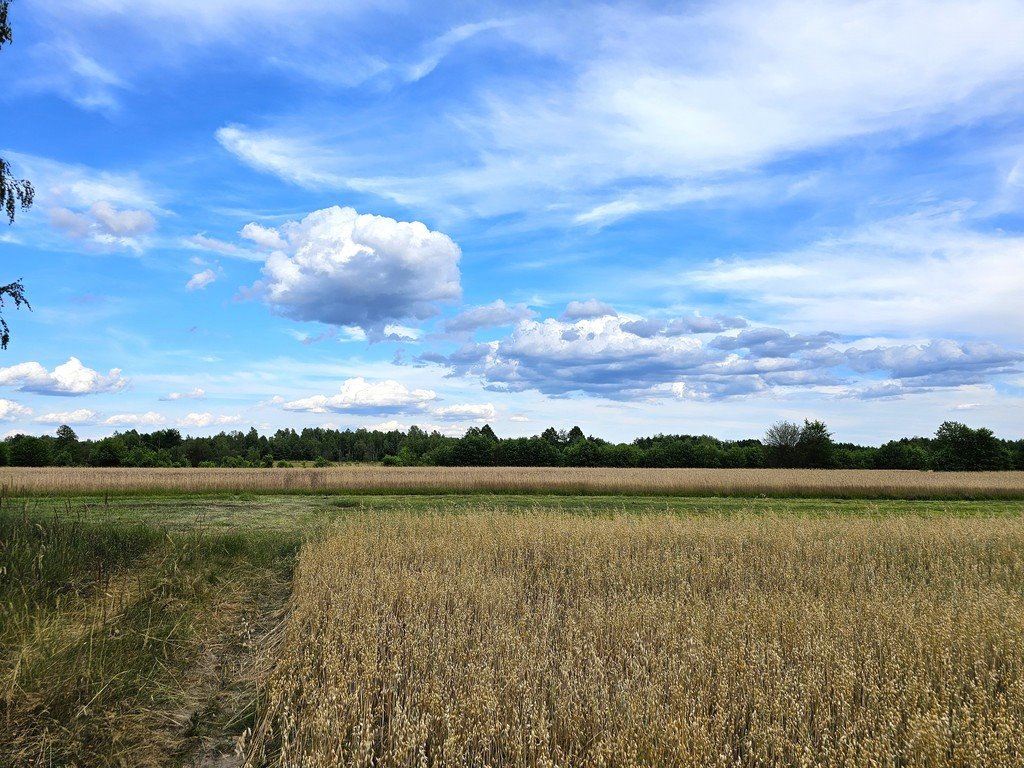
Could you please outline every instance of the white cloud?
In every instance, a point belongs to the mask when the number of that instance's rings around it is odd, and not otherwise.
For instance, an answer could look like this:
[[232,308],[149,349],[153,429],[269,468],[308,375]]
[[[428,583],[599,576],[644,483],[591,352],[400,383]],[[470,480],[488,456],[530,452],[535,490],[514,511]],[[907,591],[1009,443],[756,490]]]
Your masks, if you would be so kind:
[[501,326],[514,324],[520,320],[532,318],[537,314],[525,304],[507,305],[501,298],[488,304],[470,308],[444,322],[445,331],[452,333],[472,332],[481,328]]
[[300,222],[288,222],[277,231],[287,242],[287,249],[270,253],[263,270],[264,279],[255,287],[267,303],[283,315],[300,320],[314,320],[333,325],[354,325],[377,332],[386,325],[409,318],[424,319],[438,313],[436,303],[457,300],[461,295],[458,246],[445,234],[429,230],[421,222],[401,222],[382,216],[359,214],[351,208],[332,207],[311,213]]
[[509,421],[520,423],[525,423],[530,421],[529,417],[521,414],[516,414],[509,417]]
[[95,202],[87,211],[78,212],[59,206],[50,209],[49,213],[51,225],[73,239],[85,240],[95,247],[103,250],[126,249],[138,252],[142,249],[141,237],[152,231],[156,225],[156,219],[146,210],[125,209],[119,210],[107,201]]
[[936,340],[923,345],[903,345],[864,350],[850,350],[845,354],[849,364],[856,371],[887,371],[893,378],[905,381],[912,380],[916,386],[942,386],[952,376],[956,384],[979,383],[995,374],[1016,371],[1024,358],[1024,353],[1010,351],[991,343],[967,342],[958,343],[950,340]]
[[240,423],[242,420],[240,416],[236,415],[219,415],[208,412],[196,413],[198,412],[191,412],[177,422],[179,427],[193,427],[202,428],[210,426],[220,426]]
[[8,399],[0,399],[0,420],[7,421],[12,421],[21,418],[29,417],[33,414],[31,409]]
[[594,298],[584,301],[570,301],[563,314],[564,319],[574,320],[617,315],[616,311],[609,305],[599,301]]
[[392,419],[374,424],[367,428],[371,431],[379,431],[383,432],[398,431],[407,432],[410,425],[404,424],[396,420]]
[[802,389],[844,397],[893,397],[986,382],[1021,370],[1024,354],[989,343],[937,340],[922,344],[848,344],[832,333],[801,334],[765,327],[751,327],[710,337],[699,316],[659,322],[609,315],[572,320],[521,321],[509,336],[493,342],[465,345],[449,355],[425,353],[418,360],[445,365],[457,373],[479,376],[488,388],[511,392],[534,390],[550,395],[564,395],[578,392],[615,399],[658,399],[670,396],[683,400],[707,400]]
[[251,241],[261,248],[268,250],[283,250],[287,248],[287,244],[276,229],[266,227],[254,222],[245,225],[239,232],[240,236]]
[[151,411],[143,413],[132,413],[116,414],[104,419],[103,424],[113,426],[144,427],[156,427],[164,424],[167,420],[165,416],[157,412]]
[[120,369],[113,369],[105,376],[92,369],[85,367],[77,357],[70,357],[67,362],[49,371],[38,362],[28,362],[0,369],[0,385],[15,387],[20,390],[46,395],[69,395],[74,396],[122,390],[128,383],[121,375]]
[[1024,53],[1018,43],[1024,33],[1024,9],[1019,2],[848,2],[806,3],[776,0],[755,6],[734,1],[679,15],[604,8],[590,20],[593,37],[577,27],[565,42],[564,55],[581,59],[576,79],[539,89],[536,94],[494,99],[480,122],[494,144],[538,174],[547,165],[546,180],[603,182],[628,177],[691,178],[754,167],[793,152],[821,147],[854,137],[886,131],[921,132],[935,119],[942,125],[969,121],[998,109],[1023,90],[1018,74],[1024,65]]
[[166,396],[159,399],[169,401],[174,401],[186,399],[203,399],[205,396],[205,392],[201,387],[197,387],[188,392],[171,392]]
[[824,239],[805,248],[768,257],[721,262],[680,275],[678,280],[659,274],[659,284],[673,289],[677,286],[725,293],[733,303],[745,302],[752,312],[801,328],[827,329],[854,334],[925,334],[935,336],[973,334],[1024,342],[1017,326],[1006,322],[1018,312],[1024,289],[1024,270],[1020,269],[1020,254],[1024,252],[1024,237],[1001,234],[981,234],[968,227],[960,210],[940,210],[886,220]]
[[[338,173],[329,169],[338,167],[338,162],[332,151],[317,146],[314,142],[293,138],[278,136],[271,133],[254,131],[239,125],[230,125],[218,129],[215,135],[218,142],[227,150],[255,168],[272,173],[301,186],[315,188],[323,187],[339,188],[348,186],[346,179]],[[256,232],[251,230],[244,237],[251,239]]]
[[186,284],[186,290],[191,291],[203,289],[216,280],[216,273],[211,269],[208,268],[198,273],[194,274]]
[[412,341],[418,340],[423,333],[420,329],[404,326],[399,324],[391,323],[383,327],[383,334],[385,338],[389,338],[393,340]]
[[[464,434],[464,428],[456,424],[441,424],[419,423],[414,425],[428,433],[438,432],[443,435],[454,437],[458,437]],[[381,422],[367,425],[366,429],[372,431],[376,430],[385,432],[392,431],[408,432],[409,428],[414,424],[408,424],[392,419]]]
[[225,256],[253,261],[263,261],[264,255],[241,247],[235,244],[207,236],[201,232],[188,238],[184,241],[186,245],[202,250],[221,254]]
[[426,54],[422,59],[409,67],[406,74],[406,80],[417,81],[429,75],[438,65],[457,45],[485,32],[497,30],[511,26],[512,22],[507,20],[489,20],[481,22],[462,24],[451,29],[428,44]]
[[90,424],[94,422],[96,418],[96,413],[88,409],[77,409],[73,411],[61,412],[54,412],[41,415],[34,419],[36,422],[49,424],[58,424],[79,425]]
[[[456,114],[444,114],[448,143],[439,140],[430,172],[413,176],[399,147],[387,146],[394,163],[381,162],[381,142],[396,144],[396,137],[359,135],[311,129],[306,124],[261,131],[228,125],[217,134],[222,144],[248,164],[304,186],[355,190],[438,211],[470,211],[480,215],[559,210],[579,224],[603,224],[642,212],[729,196],[785,194],[776,179],[760,176],[774,162],[871,137],[884,137],[887,147],[979,122],[1014,105],[1024,91],[1019,73],[1024,67],[1024,5],[1018,0],[903,0],[896,2],[803,2],[772,0],[755,5],[737,1],[680,6],[676,13],[629,6],[595,6],[585,15],[549,9],[492,26],[504,43],[517,43],[524,61],[534,53],[546,63],[548,76],[531,80],[506,76],[499,84],[486,79],[479,98]],[[443,131],[428,115],[416,139]],[[451,30],[452,39],[477,31],[471,23]],[[421,71],[428,71],[435,58],[426,56]],[[441,35],[438,50],[448,50]]]
[[15,91],[50,91],[86,110],[105,112],[114,112],[119,108],[118,93],[128,86],[115,72],[84,52],[73,42],[65,38],[37,44],[29,48],[29,58],[35,64],[31,70],[13,80],[12,87]]
[[[16,176],[31,179],[36,192],[34,208],[47,212],[51,228],[70,238],[83,241],[91,250],[104,251],[129,250],[138,253],[145,246],[148,235],[156,228],[156,215],[164,212],[157,204],[155,191],[136,174],[104,171],[82,165],[72,165],[37,156],[5,151],[5,158],[10,162]],[[33,217],[27,216],[24,223],[31,224]]]
[[303,411],[315,413],[337,412],[369,414],[401,413],[420,410],[437,397],[435,391],[424,389],[410,389],[396,380],[387,380],[371,382],[361,377],[356,377],[344,381],[338,394],[331,396],[317,395],[284,403],[284,409],[292,411]]
[[480,422],[490,421],[496,419],[498,414],[494,405],[490,403],[483,404],[461,404],[431,408],[431,414],[437,418],[444,420],[455,421],[473,420]]

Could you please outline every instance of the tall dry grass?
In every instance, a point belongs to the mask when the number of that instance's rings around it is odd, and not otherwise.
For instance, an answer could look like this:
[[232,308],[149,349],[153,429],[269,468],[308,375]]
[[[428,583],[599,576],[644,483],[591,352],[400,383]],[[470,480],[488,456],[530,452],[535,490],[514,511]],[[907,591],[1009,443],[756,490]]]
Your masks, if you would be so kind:
[[292,610],[267,691],[270,708],[250,744],[250,763],[303,766],[1024,766],[1024,527],[1019,520],[897,520],[713,519],[650,517],[587,519],[547,513],[528,516],[501,515],[357,517],[341,524],[335,536],[304,548],[294,583]]
[[942,473],[889,470],[679,469],[495,468],[387,467],[362,465],[321,468],[230,469],[106,468],[0,468],[0,496],[58,494],[147,493],[331,493],[524,493],[673,495],[749,495],[902,498],[1024,498],[1024,472],[978,472]]

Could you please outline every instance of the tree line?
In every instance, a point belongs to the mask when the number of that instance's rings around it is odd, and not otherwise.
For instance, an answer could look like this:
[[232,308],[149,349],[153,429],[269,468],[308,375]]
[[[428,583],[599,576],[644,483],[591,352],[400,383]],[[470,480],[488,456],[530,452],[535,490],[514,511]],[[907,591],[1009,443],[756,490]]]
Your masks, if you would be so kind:
[[338,462],[379,462],[392,466],[508,466],[758,468],[765,467],[802,468],[902,469],[952,471],[1024,469],[1024,440],[1002,440],[987,428],[973,428],[958,422],[944,422],[932,437],[901,438],[877,447],[836,442],[824,422],[806,420],[802,425],[782,420],[772,425],[761,439],[723,440],[707,435],[661,434],[618,444],[585,434],[577,425],[566,431],[550,427],[533,437],[499,438],[489,425],[471,428],[459,439],[411,426],[408,431],[344,430],[318,428],[280,429],[271,435],[260,435],[257,430],[224,432],[208,437],[183,436],[177,429],[162,429],[147,433],[130,430],[97,440],[80,439],[71,427],[62,424],[53,436],[13,435],[0,443],[0,465],[27,466],[162,467],[276,467],[304,461],[323,466]]

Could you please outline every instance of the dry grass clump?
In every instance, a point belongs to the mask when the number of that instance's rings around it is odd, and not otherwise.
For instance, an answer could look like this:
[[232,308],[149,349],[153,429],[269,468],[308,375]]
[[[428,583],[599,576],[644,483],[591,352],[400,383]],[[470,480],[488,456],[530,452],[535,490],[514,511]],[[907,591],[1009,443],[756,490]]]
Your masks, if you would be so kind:
[[55,494],[152,493],[437,493],[543,493],[577,495],[612,494],[644,495],[743,496],[757,495],[856,498],[1024,498],[1024,472],[959,472],[941,473],[901,470],[699,469],[535,468],[495,467],[391,467],[358,465],[321,468],[227,469],[133,468],[0,468],[0,496]]
[[269,707],[250,744],[249,763],[301,766],[1013,766],[1024,765],[1024,527],[1019,520],[897,520],[721,519],[662,517],[584,518],[544,513],[529,515],[355,517],[341,524],[335,536],[305,547],[295,576],[292,609],[268,691]]

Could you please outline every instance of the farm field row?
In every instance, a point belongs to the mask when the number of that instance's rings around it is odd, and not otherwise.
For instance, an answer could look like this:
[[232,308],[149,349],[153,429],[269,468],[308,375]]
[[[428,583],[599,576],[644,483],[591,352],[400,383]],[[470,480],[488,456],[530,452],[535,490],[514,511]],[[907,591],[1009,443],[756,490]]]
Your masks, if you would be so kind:
[[863,498],[1024,498],[1024,472],[927,472],[907,470],[691,469],[527,468],[499,467],[392,467],[359,465],[318,468],[228,469],[135,468],[0,468],[0,496],[166,493],[175,494],[242,493],[348,493],[355,494],[396,493],[461,494],[488,493],[505,494],[743,496]]

